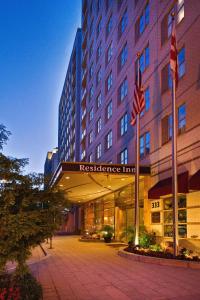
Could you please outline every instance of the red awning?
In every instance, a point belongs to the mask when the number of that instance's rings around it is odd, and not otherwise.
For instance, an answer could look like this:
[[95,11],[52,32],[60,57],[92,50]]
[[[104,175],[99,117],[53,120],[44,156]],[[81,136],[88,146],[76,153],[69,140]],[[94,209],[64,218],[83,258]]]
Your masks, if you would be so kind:
[[[170,177],[157,182],[148,192],[148,198],[151,199],[158,199],[162,196],[170,194],[172,194],[172,177]],[[178,193],[188,193],[188,171],[178,175]]]
[[199,170],[193,175],[192,175],[189,181],[189,189],[192,190],[200,190],[200,170]]

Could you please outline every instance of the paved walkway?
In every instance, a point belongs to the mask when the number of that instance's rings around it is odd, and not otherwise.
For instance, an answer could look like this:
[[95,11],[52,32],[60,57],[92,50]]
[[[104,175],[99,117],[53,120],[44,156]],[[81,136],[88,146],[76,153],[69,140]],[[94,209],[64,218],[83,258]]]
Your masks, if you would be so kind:
[[131,261],[117,255],[117,250],[103,243],[89,243],[79,242],[76,237],[56,237],[53,242],[54,250],[49,250],[50,256],[30,266],[43,287],[44,295],[44,300],[114,300],[145,300],[149,299],[154,300],[200,300],[200,271],[176,267],[162,266],[138,262]]

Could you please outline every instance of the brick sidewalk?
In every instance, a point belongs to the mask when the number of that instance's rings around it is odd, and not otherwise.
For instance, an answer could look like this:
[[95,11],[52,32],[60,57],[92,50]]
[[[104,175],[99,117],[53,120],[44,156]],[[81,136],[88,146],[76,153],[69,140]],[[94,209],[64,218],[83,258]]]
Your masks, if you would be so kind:
[[200,287],[199,283],[200,275],[200,271],[182,268],[156,265],[131,261],[117,255],[117,250],[112,248],[107,245],[98,243],[89,243],[79,242],[77,237],[56,237],[53,242],[54,250],[48,250],[50,256],[43,260],[31,265],[33,272],[43,286],[44,300],[105,300],[109,299],[122,300],[182,300],[200,300]]

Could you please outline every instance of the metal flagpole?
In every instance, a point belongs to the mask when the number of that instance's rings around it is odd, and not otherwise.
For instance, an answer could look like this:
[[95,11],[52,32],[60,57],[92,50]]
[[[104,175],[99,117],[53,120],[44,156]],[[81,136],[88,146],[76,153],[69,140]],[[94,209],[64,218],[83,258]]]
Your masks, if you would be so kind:
[[172,87],[172,118],[173,122],[172,129],[172,181],[173,189],[172,187],[173,195],[173,234],[174,254],[175,256],[178,255],[178,194],[177,173],[177,145],[176,122],[177,124],[176,117],[176,85],[175,78],[173,78]]
[[[176,77],[177,75],[175,69],[172,75],[172,79],[173,77],[172,84],[172,183],[173,203],[173,243],[174,255],[177,256],[178,254],[178,193],[177,174],[177,135],[176,131],[177,125],[176,127],[177,122],[176,113]],[[175,22],[174,19],[174,14],[172,14],[173,22]],[[175,46],[176,48],[176,45],[172,45]],[[172,25],[175,26],[175,24]]]
[[[138,245],[139,243],[139,143],[140,125],[140,113],[137,113],[136,118],[136,146],[135,148],[136,152],[135,171],[135,245]],[[140,53],[138,53],[137,56],[138,62],[137,71],[137,75],[138,87],[139,85],[139,61]]]

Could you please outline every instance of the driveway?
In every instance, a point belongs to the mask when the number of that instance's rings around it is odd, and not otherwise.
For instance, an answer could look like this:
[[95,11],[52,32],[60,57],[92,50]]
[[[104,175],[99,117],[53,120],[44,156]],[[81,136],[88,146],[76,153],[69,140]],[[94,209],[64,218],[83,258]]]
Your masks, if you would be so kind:
[[51,254],[45,259],[33,264],[31,267],[34,273],[43,286],[44,296],[44,300],[105,300],[109,299],[122,300],[150,300],[165,300],[169,299],[178,300],[200,300],[200,270],[187,269],[178,267],[163,266],[144,263],[131,261],[117,255],[117,249],[109,246],[103,243],[79,242],[77,237],[56,237],[53,241],[53,249],[47,252]]

